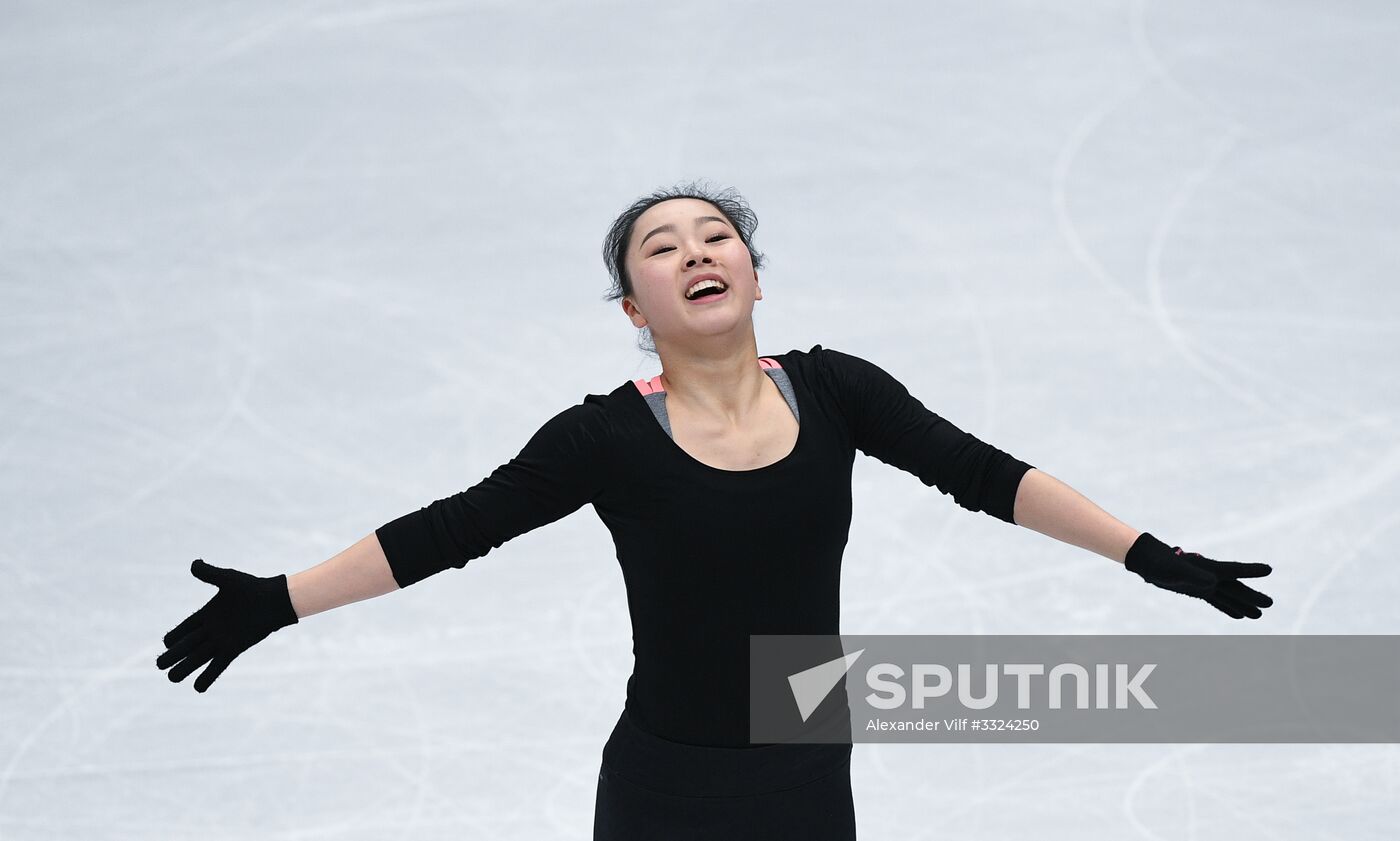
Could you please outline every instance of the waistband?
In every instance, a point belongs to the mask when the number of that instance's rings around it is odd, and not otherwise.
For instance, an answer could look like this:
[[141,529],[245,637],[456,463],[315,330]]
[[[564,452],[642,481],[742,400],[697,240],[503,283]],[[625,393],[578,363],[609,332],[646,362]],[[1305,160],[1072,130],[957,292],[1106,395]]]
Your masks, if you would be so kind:
[[603,750],[603,764],[612,772],[641,787],[664,793],[688,796],[735,796],[768,793],[794,788],[832,773],[849,761],[853,749],[850,743],[786,743],[737,748],[690,745],[668,740],[638,728],[624,709]]

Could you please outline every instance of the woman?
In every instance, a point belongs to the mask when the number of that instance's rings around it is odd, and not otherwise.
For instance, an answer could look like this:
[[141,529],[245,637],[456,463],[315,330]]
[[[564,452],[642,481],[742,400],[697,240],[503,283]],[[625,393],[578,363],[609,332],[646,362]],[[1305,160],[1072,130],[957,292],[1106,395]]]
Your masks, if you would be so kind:
[[169,633],[157,664],[175,683],[210,662],[194,685],[202,693],[240,652],[299,618],[416,583],[591,503],[613,536],[627,588],[636,655],[624,709],[604,749],[597,790],[594,838],[851,839],[856,833],[849,774],[850,744],[750,744],[748,725],[748,641],[750,634],[839,634],[839,570],[851,518],[851,470],[856,449],[915,475],[964,506],[1112,558],[1154,585],[1203,599],[1234,618],[1258,618],[1272,600],[1237,579],[1268,574],[1268,565],[1218,562],[1169,546],[1118,521],[1062,482],[979,440],[927,409],[887,372],[862,358],[820,346],[768,356],[758,355],[752,317],[763,259],[752,244],[757,219],[738,195],[691,185],[640,198],[613,223],[603,250],[623,311],[653,341],[663,372],[591,395],[545,422],[517,455],[470,489],[398,518],[325,563],[295,575],[260,578],[194,561],[194,575],[221,588],[210,602]]

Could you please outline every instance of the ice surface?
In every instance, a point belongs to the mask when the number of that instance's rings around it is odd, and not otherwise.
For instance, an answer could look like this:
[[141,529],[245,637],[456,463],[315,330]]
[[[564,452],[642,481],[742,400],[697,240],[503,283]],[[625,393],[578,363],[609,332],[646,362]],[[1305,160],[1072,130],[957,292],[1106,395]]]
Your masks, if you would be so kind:
[[[652,188],[699,176],[740,189],[760,216],[757,244],[770,258],[755,319],[760,353],[831,346],[875,360],[953,422],[1074,486],[1124,522],[1216,557],[1272,562],[1274,606],[1259,623],[1232,622],[1199,603],[1152,589],[1101,557],[962,509],[908,475],[861,457],[843,587],[843,630],[852,633],[1397,633],[1400,534],[1400,236],[1400,8],[1384,3],[503,3],[11,3],[0,12],[0,318],[0,839],[589,838],[599,753],[620,709],[632,658],[625,595],[607,531],[588,508],[418,587],[308,618],[243,655],[204,696],[155,669],[160,637],[214,593],[187,573],[193,557],[267,576],[312,567],[391,518],[476,483],[562,407],[658,370],[607,291],[599,245],[614,214]],[[1400,814],[1400,751],[1389,745],[857,745],[853,775],[862,839],[1391,839]]]

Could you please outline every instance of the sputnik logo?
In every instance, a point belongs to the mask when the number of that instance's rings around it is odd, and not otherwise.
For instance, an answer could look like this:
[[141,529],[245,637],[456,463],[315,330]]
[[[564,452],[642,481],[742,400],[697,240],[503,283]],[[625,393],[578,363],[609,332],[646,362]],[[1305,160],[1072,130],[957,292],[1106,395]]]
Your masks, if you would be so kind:
[[794,674],[787,678],[803,722],[805,722],[850,668],[865,649],[861,649],[852,653]]

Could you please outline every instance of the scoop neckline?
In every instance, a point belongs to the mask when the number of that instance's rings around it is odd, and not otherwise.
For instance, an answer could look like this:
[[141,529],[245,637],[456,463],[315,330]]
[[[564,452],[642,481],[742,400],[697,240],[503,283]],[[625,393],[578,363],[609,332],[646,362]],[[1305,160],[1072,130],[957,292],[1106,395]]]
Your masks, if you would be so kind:
[[[669,444],[671,449],[690,462],[712,472],[731,475],[747,475],[761,473],[776,469],[791,460],[802,446],[806,424],[801,418],[803,407],[796,380],[787,365],[779,365],[780,369],[786,372],[791,383],[799,428],[797,437],[791,449],[779,459],[766,465],[750,469],[734,470],[714,466],[701,461],[682,448],[676,440],[663,429],[646,404],[646,397],[633,386],[631,390],[648,411],[647,417],[654,431]],[[755,357],[755,363],[764,358],[786,360],[787,354],[769,355]],[[772,376],[764,372],[764,376],[776,389],[779,385]]]

